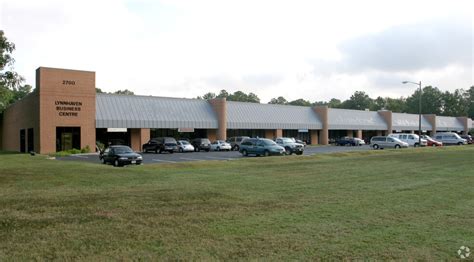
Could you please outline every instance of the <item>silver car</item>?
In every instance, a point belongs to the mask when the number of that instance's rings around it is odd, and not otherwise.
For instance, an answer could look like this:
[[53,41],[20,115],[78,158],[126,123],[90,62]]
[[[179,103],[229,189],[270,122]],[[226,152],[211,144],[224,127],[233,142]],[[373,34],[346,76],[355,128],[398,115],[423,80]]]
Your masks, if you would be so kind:
[[380,136],[375,136],[370,139],[370,144],[374,149],[395,148],[408,148],[408,143],[404,142],[399,139],[394,137]]

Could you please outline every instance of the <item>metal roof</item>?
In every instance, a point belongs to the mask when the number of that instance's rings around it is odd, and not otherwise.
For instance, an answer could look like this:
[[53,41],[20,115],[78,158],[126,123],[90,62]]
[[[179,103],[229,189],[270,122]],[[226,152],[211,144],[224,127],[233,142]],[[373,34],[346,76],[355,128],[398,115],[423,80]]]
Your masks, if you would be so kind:
[[206,100],[158,97],[148,96],[116,95],[114,94],[97,94],[96,99],[96,127],[99,128],[204,128],[210,128],[214,129],[218,127],[217,118],[210,104]]
[[388,127],[387,124],[383,118],[378,112],[370,111],[352,110],[342,109],[328,108],[328,124],[330,130],[387,130]]
[[322,123],[317,115],[311,107],[282,105],[264,104],[229,101],[227,103],[227,128],[230,129],[322,129]]
[[[399,113],[392,113],[392,129],[395,130],[418,130],[419,126],[419,115],[417,114]],[[428,120],[422,115],[421,122],[421,126],[422,130],[432,130],[432,126]]]
[[436,119],[436,125],[437,131],[463,131],[464,129],[464,125],[455,117],[437,116]]

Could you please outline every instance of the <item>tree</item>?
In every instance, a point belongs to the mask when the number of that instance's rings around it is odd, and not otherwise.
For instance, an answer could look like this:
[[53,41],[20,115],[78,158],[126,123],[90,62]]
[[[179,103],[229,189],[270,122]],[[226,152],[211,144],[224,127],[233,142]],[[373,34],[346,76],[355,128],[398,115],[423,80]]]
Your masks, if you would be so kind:
[[398,112],[402,113],[406,112],[406,100],[402,97],[400,98],[386,98],[385,109],[394,112]]
[[471,86],[469,90],[467,92],[467,100],[469,105],[468,114],[467,114],[469,117],[474,119],[474,86]]
[[96,87],[96,89],[95,87],[96,93],[100,94],[104,93],[101,89]]
[[[251,103],[260,103],[260,98],[259,100],[258,96],[253,93],[251,93],[247,94],[241,91],[237,91],[227,96],[227,100],[230,101],[253,102]],[[226,91],[224,90],[222,90],[221,93],[222,95],[222,91]],[[228,92],[224,92],[226,93]]]
[[342,103],[341,107],[347,109],[351,109],[362,110],[369,109],[372,107],[373,101],[365,92],[361,91],[356,91],[350,98]]
[[223,89],[224,90],[221,90],[219,94],[218,94],[216,98],[227,98],[229,95],[227,91]]
[[0,30],[0,112],[3,112],[9,105],[31,93],[31,86],[27,85],[23,86],[24,78],[14,71],[13,70],[14,60],[12,54],[15,49],[15,45],[9,41],[4,35],[4,31]]
[[302,106],[312,106],[312,103],[308,101],[301,98],[296,100],[291,101],[288,103],[289,105]]
[[376,111],[380,110],[385,109],[386,105],[386,99],[382,97],[378,96],[375,100],[372,100],[372,103],[370,109],[372,111]]
[[446,91],[442,94],[443,106],[443,110],[442,114],[448,116],[467,116],[469,109],[469,101],[468,103],[469,97],[468,92],[461,89],[458,89],[453,92]]
[[[422,89],[422,109],[421,114],[432,114],[441,115],[443,107],[443,95],[441,91],[435,87],[427,86]],[[413,95],[407,98],[406,103],[407,109],[407,113],[411,113],[418,114],[419,110],[419,96],[420,92],[418,88],[413,94]]]
[[288,103],[288,102],[284,97],[280,96],[276,98],[272,98],[268,104],[279,104],[284,105]]
[[334,98],[333,98],[328,102],[327,106],[331,108],[340,108],[342,104],[341,100]]
[[276,98],[272,98],[268,103],[269,104],[279,104],[284,105],[288,103],[288,102],[284,97],[280,96]]
[[115,92],[114,93],[114,94],[127,95],[134,95],[134,92],[131,91],[127,89],[123,90],[119,90]]

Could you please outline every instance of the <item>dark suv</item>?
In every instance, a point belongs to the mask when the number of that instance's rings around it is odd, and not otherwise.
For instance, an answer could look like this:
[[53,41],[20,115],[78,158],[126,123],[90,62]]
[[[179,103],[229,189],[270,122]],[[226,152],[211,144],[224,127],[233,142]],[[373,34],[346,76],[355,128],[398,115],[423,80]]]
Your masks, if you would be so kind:
[[298,155],[302,155],[304,151],[304,145],[301,143],[297,143],[291,138],[284,137],[280,137],[275,140],[276,143],[281,146],[285,148],[285,153],[290,155],[294,153]]
[[207,152],[209,152],[211,147],[211,143],[209,139],[205,138],[195,138],[197,139],[193,139],[191,143],[194,147],[196,152],[203,150]]
[[158,138],[154,138],[152,139],[142,146],[142,151],[145,152],[152,151],[156,153],[160,153],[160,154],[165,151],[166,152],[172,153],[178,150],[177,142],[174,138],[170,137],[160,137]]

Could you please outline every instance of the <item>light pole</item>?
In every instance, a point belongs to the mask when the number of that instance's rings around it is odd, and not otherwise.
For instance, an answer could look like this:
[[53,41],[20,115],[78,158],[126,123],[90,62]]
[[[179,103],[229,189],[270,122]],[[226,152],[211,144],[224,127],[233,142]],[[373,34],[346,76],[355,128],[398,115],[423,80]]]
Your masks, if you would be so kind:
[[421,107],[422,91],[421,80],[419,83],[408,81],[404,81],[401,83],[405,84],[409,83],[414,84],[419,86],[419,131],[419,141],[418,146],[421,146],[421,136],[422,132],[421,127]]

